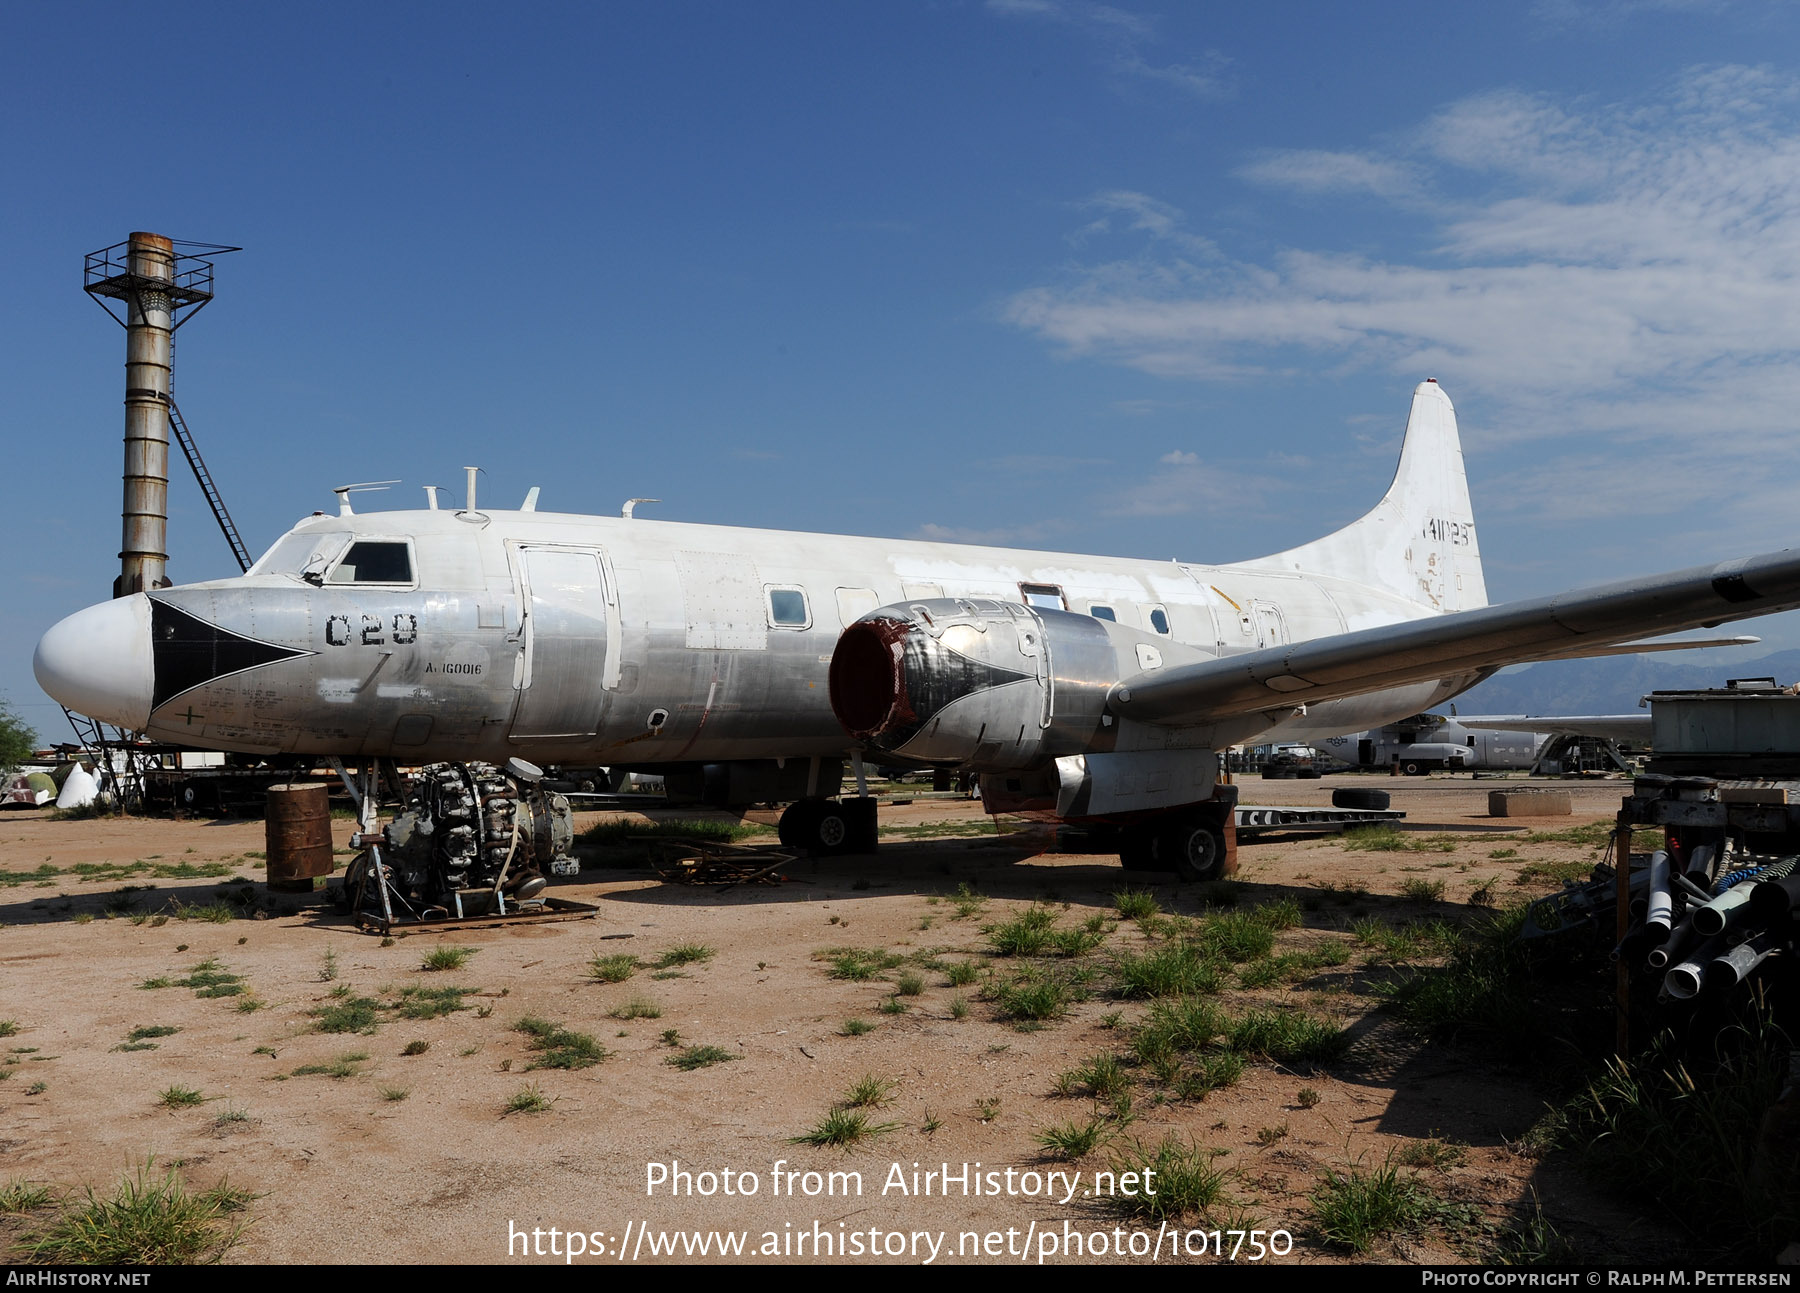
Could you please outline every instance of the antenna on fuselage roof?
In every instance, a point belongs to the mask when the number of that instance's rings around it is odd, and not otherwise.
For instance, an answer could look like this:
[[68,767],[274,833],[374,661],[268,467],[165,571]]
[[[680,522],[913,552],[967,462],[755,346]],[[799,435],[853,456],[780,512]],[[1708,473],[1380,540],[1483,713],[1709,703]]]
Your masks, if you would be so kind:
[[354,515],[349,496],[352,492],[369,492],[383,490],[392,485],[402,483],[398,480],[386,480],[388,481],[356,483],[334,488],[332,491],[339,501],[339,516]]
[[621,515],[624,519],[632,519],[636,505],[643,503],[658,503],[663,500],[656,498],[650,498],[634,497],[626,501],[622,506]]

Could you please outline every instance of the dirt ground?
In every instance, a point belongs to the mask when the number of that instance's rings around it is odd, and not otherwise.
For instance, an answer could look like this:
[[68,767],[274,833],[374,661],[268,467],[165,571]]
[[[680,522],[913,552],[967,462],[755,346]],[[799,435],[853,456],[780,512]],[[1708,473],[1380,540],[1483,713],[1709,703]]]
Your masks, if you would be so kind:
[[[1551,892],[1554,880],[1516,883],[1529,862],[1591,862],[1590,847],[1522,838],[1613,815],[1622,783],[1575,783],[1575,817],[1524,821],[1486,816],[1488,781],[1438,778],[1246,783],[1246,803],[1325,803],[1337,783],[1391,788],[1411,831],[1449,832],[1451,852],[1350,852],[1336,839],[1293,837],[1241,846],[1239,906],[1291,895],[1304,913],[1276,950],[1343,946],[1342,965],[1220,998],[1228,1009],[1288,1003],[1354,1031],[1346,1057],[1311,1073],[1252,1063],[1237,1084],[1184,1100],[1133,1076],[1131,1120],[1107,1145],[1072,1163],[1045,1154],[1039,1134],[1092,1116],[1092,1100],[1056,1094],[1058,1076],[1098,1053],[1120,1053],[1147,1008],[1104,987],[1037,1031],[1021,1031],[975,984],[951,987],[948,967],[966,961],[1005,973],[982,928],[1047,902],[1065,929],[1102,916],[1093,965],[1151,943],[1138,924],[1117,919],[1112,895],[1127,883],[1114,858],[1053,852],[1041,829],[996,838],[975,804],[936,800],[883,808],[884,845],[875,857],[792,863],[782,883],[730,889],[665,884],[649,870],[586,870],[552,892],[598,905],[595,919],[482,930],[437,929],[392,940],[355,931],[324,899],[263,891],[260,821],[54,820],[42,810],[0,816],[0,1020],[16,1023],[0,1072],[0,1179],[102,1190],[149,1161],[177,1165],[197,1188],[224,1182],[255,1194],[228,1263],[561,1261],[574,1231],[583,1261],[651,1260],[659,1246],[744,1231],[747,1260],[812,1261],[823,1234],[828,1255],[877,1260],[935,1261],[1141,1260],[1215,1261],[1215,1250],[1172,1256],[1160,1220],[1128,1217],[1094,1174],[1165,1138],[1218,1151],[1230,1200],[1211,1215],[1239,1228],[1289,1232],[1288,1262],[1467,1262],[1536,1205],[1585,1254],[1650,1253],[1651,1229],[1521,1146],[1546,1099],[1525,1077],[1420,1046],[1377,1009],[1353,921],[1470,917],[1475,900]],[[1327,1172],[1378,1167],[1409,1146],[1430,1191],[1465,1208],[1466,1225],[1384,1240],[1359,1257],[1318,1237],[1310,1198]],[[392,1006],[407,988],[472,988],[460,1011],[420,1020],[380,1007],[372,1033],[321,1033],[318,1011],[366,996]],[[846,1150],[799,1143],[863,1077],[890,1084],[868,1122],[889,1128]],[[608,1054],[591,1068],[539,1068],[517,1021],[529,1015],[593,1035]],[[835,978],[822,949],[884,949],[915,961],[863,981]],[[1198,914],[1200,894],[1138,875],[1169,913]],[[236,996],[178,982],[204,961],[241,980]],[[589,962],[622,953],[645,963],[624,983],[596,982]],[[688,1045],[719,1046],[733,1058],[686,1072],[668,1063]],[[427,972],[422,959],[449,946],[474,949],[461,970]],[[651,967],[673,949],[699,944],[711,955],[661,972]],[[248,899],[233,920],[200,918],[220,896]],[[0,1216],[0,1243],[48,1218]],[[960,916],[959,885],[986,901]],[[918,994],[898,995],[908,968],[924,981]],[[506,1112],[535,1093],[543,1112]]]

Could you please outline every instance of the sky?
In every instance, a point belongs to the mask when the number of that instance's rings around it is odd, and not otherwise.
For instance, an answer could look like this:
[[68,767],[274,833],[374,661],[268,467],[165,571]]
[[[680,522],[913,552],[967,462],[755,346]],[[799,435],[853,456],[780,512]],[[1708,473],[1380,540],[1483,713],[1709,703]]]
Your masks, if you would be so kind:
[[[17,5],[0,48],[1,231],[15,307],[0,320],[7,482],[0,694],[48,740],[67,732],[30,673],[36,638],[61,616],[108,596],[118,565],[124,332],[81,293],[81,258],[138,230],[244,249],[216,259],[216,299],[179,331],[173,389],[248,545],[259,552],[348,481],[404,480],[358,508],[412,507],[477,464],[486,505],[513,505],[538,484],[545,510],[610,513],[636,495],[657,518],[1215,562],[1251,558],[1319,536],[1372,506],[1390,479],[1413,385],[1434,376],[1457,405],[1491,599],[1499,601],[1788,546],[1800,525],[1800,6],[1724,0],[1556,0],[1535,5],[1101,4],[1059,0],[667,3],[159,5]],[[176,455],[170,572],[178,583],[236,573],[228,550]],[[1752,626],[1774,647],[1800,645],[1789,615]]]

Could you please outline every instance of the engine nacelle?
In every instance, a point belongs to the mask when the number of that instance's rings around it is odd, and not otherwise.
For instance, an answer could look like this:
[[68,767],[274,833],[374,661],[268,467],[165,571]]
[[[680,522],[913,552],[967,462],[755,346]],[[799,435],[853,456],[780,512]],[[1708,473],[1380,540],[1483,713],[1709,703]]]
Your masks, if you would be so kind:
[[1109,691],[1119,680],[1171,663],[1208,658],[1171,640],[1085,615],[987,598],[946,598],[882,607],[857,620],[841,635],[830,665],[830,697],[834,712],[849,734],[877,752],[981,773],[1032,769],[1063,755],[1113,750],[1119,728],[1105,707]]

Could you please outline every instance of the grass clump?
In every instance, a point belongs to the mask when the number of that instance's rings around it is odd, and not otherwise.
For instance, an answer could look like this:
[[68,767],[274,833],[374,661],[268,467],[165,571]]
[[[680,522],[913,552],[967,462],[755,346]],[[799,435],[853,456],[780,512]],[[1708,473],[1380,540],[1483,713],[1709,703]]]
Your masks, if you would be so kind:
[[689,943],[677,945],[663,952],[654,965],[659,969],[667,969],[706,962],[715,955],[714,949],[703,944]]
[[1436,1211],[1430,1196],[1412,1176],[1403,1176],[1390,1157],[1381,1168],[1366,1172],[1354,1168],[1344,1173],[1328,1172],[1310,1198],[1318,1233],[1325,1240],[1359,1254],[1367,1253],[1383,1236],[1419,1229]]
[[720,1047],[712,1045],[691,1045],[666,1058],[665,1063],[682,1071],[691,1071],[718,1063],[732,1061],[740,1057]]
[[301,1066],[293,1071],[293,1076],[326,1076],[336,1080],[341,1080],[358,1075],[360,1071],[356,1066],[369,1058],[366,1052],[353,1052],[344,1054],[329,1062]]
[[1453,852],[1456,846],[1453,839],[1432,835],[1408,834],[1389,824],[1372,824],[1346,829],[1342,838],[1343,847],[1348,851],[1417,852]]
[[415,1056],[427,1053],[430,1048],[430,1042],[423,1039],[416,1039],[407,1043],[400,1053],[404,1056]]
[[1126,888],[1112,893],[1114,908],[1122,919],[1135,921],[1153,918],[1161,913],[1160,903],[1150,890]]
[[1038,1134],[1035,1141],[1046,1153],[1070,1161],[1081,1159],[1101,1146],[1116,1132],[1116,1128],[1102,1117],[1096,1115],[1083,1122],[1071,1122],[1053,1125]]
[[546,1095],[535,1082],[518,1089],[503,1108],[503,1115],[544,1113],[552,1110],[553,1098]]
[[[1222,1151],[1201,1148],[1190,1141],[1185,1144],[1172,1133],[1151,1150],[1139,1143],[1115,1157],[1110,1165],[1116,1173],[1139,1172],[1138,1180],[1154,1180],[1153,1191],[1117,1195],[1113,1201],[1129,1215],[1154,1221],[1171,1220],[1207,1211],[1227,1201],[1226,1187],[1231,1178],[1230,1170],[1214,1166]],[[1147,1179],[1141,1174],[1152,1169],[1157,1175]]]
[[1079,996],[1079,988],[1065,975],[1039,972],[1022,975],[1010,983],[998,985],[991,989],[991,994],[1003,1017],[1014,1021],[1039,1022],[1059,1018],[1065,1013],[1070,1002]]
[[1130,1089],[1130,1078],[1119,1058],[1111,1053],[1100,1053],[1077,1067],[1065,1071],[1056,1078],[1055,1091],[1060,1095],[1085,1094],[1100,1100],[1109,1100]]
[[1222,1012],[1213,1004],[1202,999],[1188,998],[1157,1002],[1132,1039],[1133,1053],[1140,1063],[1150,1064],[1177,1053],[1187,1053],[1201,1050],[1227,1029],[1227,1024]]
[[609,1013],[611,1017],[620,1020],[653,1019],[660,1018],[662,1014],[661,1007],[652,1000],[642,997],[633,997],[628,1001],[612,1009]]
[[1149,998],[1216,993],[1224,986],[1224,971],[1220,963],[1192,941],[1175,941],[1141,954],[1125,953],[1114,962],[1118,993],[1129,998]]
[[909,972],[899,976],[895,982],[896,994],[902,996],[918,996],[924,992],[925,984],[923,976],[915,972]]
[[127,1040],[131,1042],[139,1042],[148,1039],[165,1037],[175,1035],[181,1031],[180,1027],[168,1026],[141,1026],[131,1030]]
[[379,1001],[369,997],[344,996],[324,1005],[316,1007],[309,1012],[315,1021],[314,1027],[317,1032],[340,1034],[350,1033],[366,1034],[375,1032],[379,1024]]
[[618,983],[628,980],[640,966],[638,958],[630,954],[597,955],[588,962],[589,977],[598,983]]
[[401,990],[399,999],[389,1007],[400,1017],[411,1020],[422,1020],[440,1017],[468,1008],[463,998],[479,989],[453,986],[433,987],[410,985]]
[[1275,929],[1260,913],[1260,909],[1225,912],[1211,917],[1204,924],[1196,941],[1200,950],[1233,963],[1240,963],[1258,960],[1268,956],[1274,947]]
[[1295,1010],[1267,1009],[1250,1011],[1232,1025],[1228,1040],[1230,1048],[1241,1053],[1260,1055],[1281,1064],[1315,1064],[1328,1062],[1342,1055],[1350,1042],[1344,1030]]
[[33,1211],[50,1203],[54,1197],[48,1186],[39,1186],[23,1180],[15,1180],[0,1188],[0,1214],[15,1214]]
[[1056,919],[1056,912],[1050,908],[1035,906],[1006,921],[987,927],[984,931],[993,950],[999,955],[1028,957],[1041,955],[1051,946],[1052,934]]
[[194,1107],[204,1103],[207,1098],[198,1090],[177,1085],[172,1085],[159,1093],[158,1102],[162,1107],[173,1110]]
[[874,1030],[875,1024],[860,1018],[852,1018],[845,1021],[840,1028],[840,1035],[852,1037],[864,1035]]
[[848,1149],[865,1140],[890,1133],[900,1127],[898,1122],[873,1123],[865,1111],[838,1107],[831,1110],[815,1127],[799,1136],[791,1138],[790,1143]]
[[1400,884],[1400,895],[1411,901],[1422,903],[1434,903],[1442,900],[1445,892],[1445,883],[1441,880],[1429,880],[1419,877],[1410,877]]
[[841,1103],[844,1108],[869,1108],[880,1107],[891,1102],[896,1085],[894,1081],[869,1074],[861,1078],[848,1089]]
[[950,964],[946,969],[950,986],[959,987],[971,985],[979,978],[980,967],[974,960],[966,960]]
[[528,1046],[538,1056],[526,1069],[581,1069],[600,1063],[608,1054],[598,1041],[591,1035],[570,1030],[539,1017],[527,1016],[515,1023],[514,1029],[529,1036]]
[[463,969],[469,960],[479,949],[470,947],[444,945],[434,948],[423,959],[420,967],[422,971],[433,972],[453,971]]
[[111,1196],[102,1198],[89,1187],[82,1200],[66,1204],[61,1215],[42,1230],[22,1236],[15,1259],[38,1264],[123,1266],[216,1263],[241,1235],[243,1225],[228,1219],[243,1210],[253,1196],[222,1184],[204,1192],[192,1192],[173,1168],[157,1174],[151,1161],[118,1184]]
[[881,977],[884,972],[903,963],[904,957],[883,949],[828,949],[822,955],[831,962],[830,978],[860,982]]

